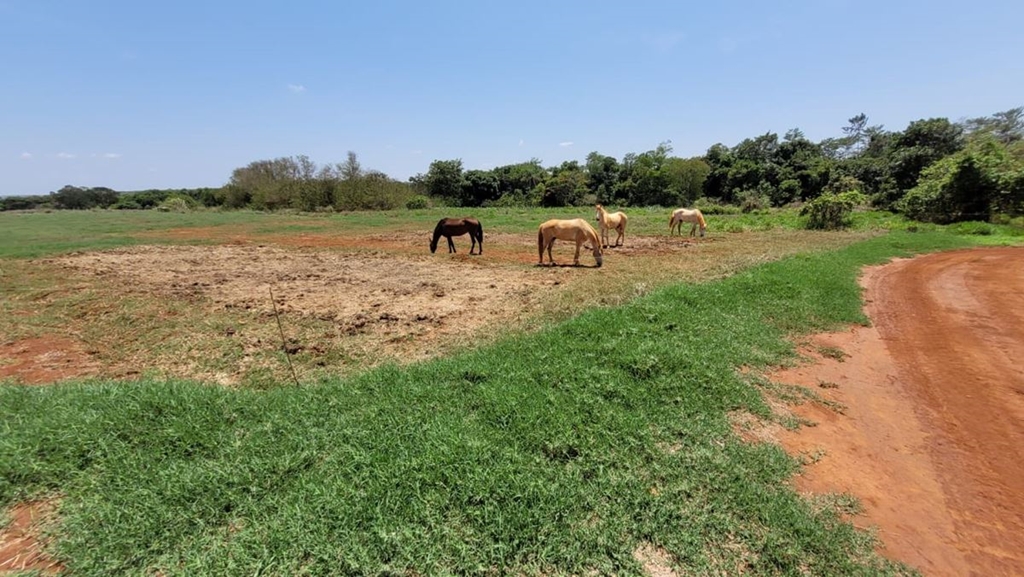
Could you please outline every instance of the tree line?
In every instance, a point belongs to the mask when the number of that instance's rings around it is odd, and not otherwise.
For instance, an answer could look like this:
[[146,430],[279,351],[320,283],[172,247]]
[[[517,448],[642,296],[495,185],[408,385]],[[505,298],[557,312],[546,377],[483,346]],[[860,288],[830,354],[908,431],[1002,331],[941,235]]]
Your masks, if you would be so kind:
[[731,147],[721,143],[714,144],[702,155],[689,158],[674,157],[670,141],[648,151],[623,155],[622,160],[594,151],[582,162],[573,160],[546,168],[538,158],[485,170],[464,168],[461,159],[434,160],[426,171],[402,183],[379,171],[363,169],[353,151],[343,162],[319,166],[304,156],[260,160],[234,170],[225,186],[215,188],[146,191],[119,193],[108,188],[65,187],[46,196],[0,198],[0,210],[36,208],[80,209],[95,208],[134,209],[201,206],[266,210],[369,210],[424,207],[438,204],[458,206],[567,206],[599,203],[623,206],[678,206],[728,204],[747,210],[826,201],[844,195],[842,205],[865,201],[877,208],[901,212],[914,219],[937,222],[1014,217],[1024,214],[1024,106],[991,115],[954,122],[946,118],[921,119],[896,132],[869,123],[865,113],[850,118],[841,135],[814,142],[796,128],[780,136],[772,132],[748,138]]

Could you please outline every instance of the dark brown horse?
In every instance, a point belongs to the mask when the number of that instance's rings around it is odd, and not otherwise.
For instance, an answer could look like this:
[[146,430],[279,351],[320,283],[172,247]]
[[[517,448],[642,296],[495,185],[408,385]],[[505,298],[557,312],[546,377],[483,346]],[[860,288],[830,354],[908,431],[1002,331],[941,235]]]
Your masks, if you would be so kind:
[[470,254],[474,254],[473,250],[479,242],[479,254],[482,255],[483,241],[483,232],[482,227],[479,221],[473,218],[443,218],[437,224],[434,230],[430,246],[431,253],[435,253],[440,236],[446,236],[449,248],[449,253],[457,252],[452,239],[453,236],[460,236],[468,233],[471,238],[471,247]]

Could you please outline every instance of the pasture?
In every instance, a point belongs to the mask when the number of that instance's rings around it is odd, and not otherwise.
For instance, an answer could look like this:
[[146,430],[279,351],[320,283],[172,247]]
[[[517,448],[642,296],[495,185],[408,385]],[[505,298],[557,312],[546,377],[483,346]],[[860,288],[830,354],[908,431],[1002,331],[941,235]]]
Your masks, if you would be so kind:
[[[478,209],[484,223],[487,251],[483,256],[469,256],[469,236],[455,237],[458,254],[429,254],[429,239],[442,210],[339,214],[330,216],[219,212],[181,214],[150,212],[73,212],[0,215],[9,234],[1,247],[4,289],[0,375],[28,382],[48,382],[72,377],[191,378],[229,385],[268,387],[290,379],[282,348],[287,349],[302,381],[354,372],[391,361],[403,363],[445,354],[517,331],[560,320],[592,307],[618,305],[670,282],[708,280],[796,253],[836,248],[878,233],[871,230],[817,234],[790,228],[778,221],[711,217],[712,236],[699,242],[667,237],[667,211],[635,209],[626,246],[605,250],[607,265],[598,270],[537,266],[536,226],[548,217],[591,216],[592,210]],[[571,264],[574,243],[559,241],[553,253],[560,264]],[[269,292],[272,288],[285,337],[284,348]],[[588,250],[582,263],[593,264]]]
[[[458,254],[429,254],[430,230],[446,210],[327,215],[80,213],[0,215],[2,284],[0,370],[11,382],[0,388],[0,505],[28,503],[45,511],[46,552],[72,573],[250,574],[796,574],[907,573],[907,569],[876,556],[871,535],[849,524],[850,500],[842,496],[800,497],[786,482],[801,465],[773,444],[744,442],[737,429],[765,423],[800,424],[771,408],[806,399],[758,378],[758,371],[794,360],[793,337],[864,319],[855,278],[861,266],[901,255],[969,245],[975,240],[937,229],[905,233],[906,224],[866,214],[851,231],[828,233],[797,230],[793,213],[731,217],[709,215],[706,239],[668,238],[668,211],[631,210],[626,246],[606,251],[603,267],[537,267],[536,225],[548,218],[593,217],[582,210],[473,210],[484,225],[485,255],[468,256],[468,237],[457,237]],[[571,248],[563,244],[553,251],[560,263],[571,262]],[[283,347],[269,290],[272,286],[285,340]],[[16,386],[24,381],[50,382],[73,379],[57,386]],[[291,385],[286,355],[294,364],[301,386]]]

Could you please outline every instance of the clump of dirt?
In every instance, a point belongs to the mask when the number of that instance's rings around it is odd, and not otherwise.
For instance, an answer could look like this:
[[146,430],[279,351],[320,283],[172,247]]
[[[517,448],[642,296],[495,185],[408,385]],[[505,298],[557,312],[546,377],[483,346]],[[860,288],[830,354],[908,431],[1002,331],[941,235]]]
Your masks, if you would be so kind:
[[49,335],[40,337],[0,343],[0,380],[13,379],[25,384],[46,384],[68,379],[93,375],[98,371],[98,363],[89,355],[81,344],[67,337]]
[[44,553],[41,537],[42,522],[53,513],[53,503],[45,501],[30,502],[15,504],[6,511],[5,515],[10,521],[6,527],[0,528],[0,574],[34,571],[44,574],[55,574],[62,571],[63,567]]

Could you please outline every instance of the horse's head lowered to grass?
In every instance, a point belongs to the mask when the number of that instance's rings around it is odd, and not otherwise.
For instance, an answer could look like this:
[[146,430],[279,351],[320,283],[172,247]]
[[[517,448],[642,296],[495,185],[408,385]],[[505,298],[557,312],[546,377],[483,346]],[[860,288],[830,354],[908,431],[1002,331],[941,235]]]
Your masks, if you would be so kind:
[[603,261],[600,238],[594,228],[584,219],[578,218],[567,220],[555,219],[549,220],[541,224],[538,230],[538,242],[539,264],[544,264],[544,252],[547,251],[550,263],[555,264],[552,254],[552,247],[555,241],[559,239],[569,241],[575,241],[576,245],[574,260],[574,265],[579,265],[580,248],[586,243],[590,243],[597,267],[602,267]]
[[431,253],[435,253],[440,237],[444,235],[447,239],[449,248],[449,253],[453,253],[457,252],[452,239],[453,236],[460,236],[468,233],[471,238],[471,247],[470,254],[474,254],[475,247],[479,244],[479,254],[482,255],[483,241],[483,233],[482,226],[478,220],[470,217],[462,218],[442,218],[437,224],[434,230],[430,244]]

